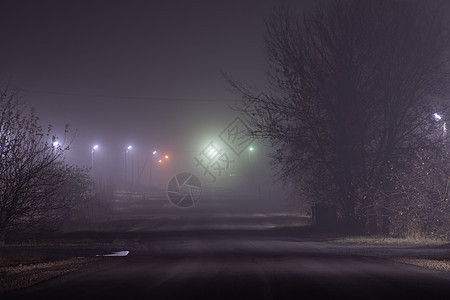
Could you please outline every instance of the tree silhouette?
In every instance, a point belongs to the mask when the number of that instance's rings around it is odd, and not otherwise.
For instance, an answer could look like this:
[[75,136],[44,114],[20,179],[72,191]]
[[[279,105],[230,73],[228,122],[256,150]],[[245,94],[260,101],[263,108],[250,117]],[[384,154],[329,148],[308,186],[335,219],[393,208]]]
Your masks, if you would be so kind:
[[3,90],[0,96],[0,231],[0,240],[5,239],[7,234],[38,233],[56,228],[64,219],[75,204],[86,196],[89,191],[90,180],[86,171],[67,164],[64,159],[64,154],[69,148],[63,144],[56,143],[58,137],[51,135],[51,125],[46,132],[40,127],[38,119],[32,111],[28,112],[16,100],[16,93]]
[[273,162],[279,166],[280,176],[285,181],[295,180],[294,185],[312,198],[312,202],[336,204],[342,221],[350,226],[365,224],[369,232],[389,231],[390,218],[388,210],[390,198],[379,191],[391,191],[393,183],[388,180],[392,167],[408,169],[414,164],[417,150],[424,149],[433,155],[439,156],[443,135],[437,134],[441,126],[431,117],[438,111],[445,116],[446,104],[439,101],[439,97],[447,92],[448,80],[448,52],[449,38],[439,6],[417,1],[370,0],[366,1],[329,1],[300,17],[285,9],[276,10],[266,22],[265,44],[269,65],[267,73],[271,89],[265,92],[250,88],[226,75],[232,87],[243,96],[243,104],[239,109],[247,115],[256,137],[270,140],[274,149],[272,154]]

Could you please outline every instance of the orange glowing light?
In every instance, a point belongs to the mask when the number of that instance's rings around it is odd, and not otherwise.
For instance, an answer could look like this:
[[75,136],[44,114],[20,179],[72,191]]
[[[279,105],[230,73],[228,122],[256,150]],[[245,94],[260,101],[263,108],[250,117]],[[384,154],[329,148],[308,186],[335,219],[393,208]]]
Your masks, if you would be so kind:
[[165,155],[165,159],[168,159],[170,157],[167,155]]

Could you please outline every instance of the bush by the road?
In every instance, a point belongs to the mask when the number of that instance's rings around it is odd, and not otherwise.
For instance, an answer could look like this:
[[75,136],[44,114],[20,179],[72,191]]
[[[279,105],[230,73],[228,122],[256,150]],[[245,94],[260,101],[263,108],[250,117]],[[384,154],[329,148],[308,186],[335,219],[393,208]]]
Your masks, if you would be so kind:
[[[0,91],[0,224],[0,241],[22,238],[34,238],[43,233],[57,229],[68,215],[71,209],[90,194],[90,180],[87,170],[68,164],[65,160],[65,154],[69,149],[70,142],[59,140],[52,132],[51,125],[45,131],[39,123],[38,117],[31,111],[26,110],[25,106],[19,104],[15,92]],[[69,130],[66,126],[66,135]]]

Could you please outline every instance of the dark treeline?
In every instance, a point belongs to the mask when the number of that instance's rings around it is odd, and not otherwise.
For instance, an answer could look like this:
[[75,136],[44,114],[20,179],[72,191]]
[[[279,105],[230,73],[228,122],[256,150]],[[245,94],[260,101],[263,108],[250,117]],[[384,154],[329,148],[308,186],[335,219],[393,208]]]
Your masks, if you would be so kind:
[[449,111],[445,101],[449,86],[448,65],[450,36],[439,2],[374,0],[370,1],[327,1],[301,16],[286,9],[276,10],[266,21],[266,51],[269,64],[267,73],[271,88],[263,92],[252,89],[228,76],[230,83],[243,97],[243,106],[239,108],[246,113],[253,128],[253,135],[273,143],[272,161],[279,167],[279,176],[296,191],[301,201],[313,204],[320,203],[337,207],[339,222],[347,228],[356,228],[369,233],[381,233],[401,236],[417,234],[447,239],[450,228],[450,207],[448,197],[449,173],[446,122]]

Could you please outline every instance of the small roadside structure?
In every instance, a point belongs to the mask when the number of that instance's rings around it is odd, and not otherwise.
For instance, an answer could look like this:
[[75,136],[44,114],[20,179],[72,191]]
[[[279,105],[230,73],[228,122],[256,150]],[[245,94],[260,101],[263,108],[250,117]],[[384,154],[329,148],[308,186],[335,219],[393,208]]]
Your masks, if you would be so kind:
[[312,225],[318,228],[325,229],[335,229],[337,226],[337,221],[336,206],[324,203],[317,203],[312,205],[311,210],[312,208]]

